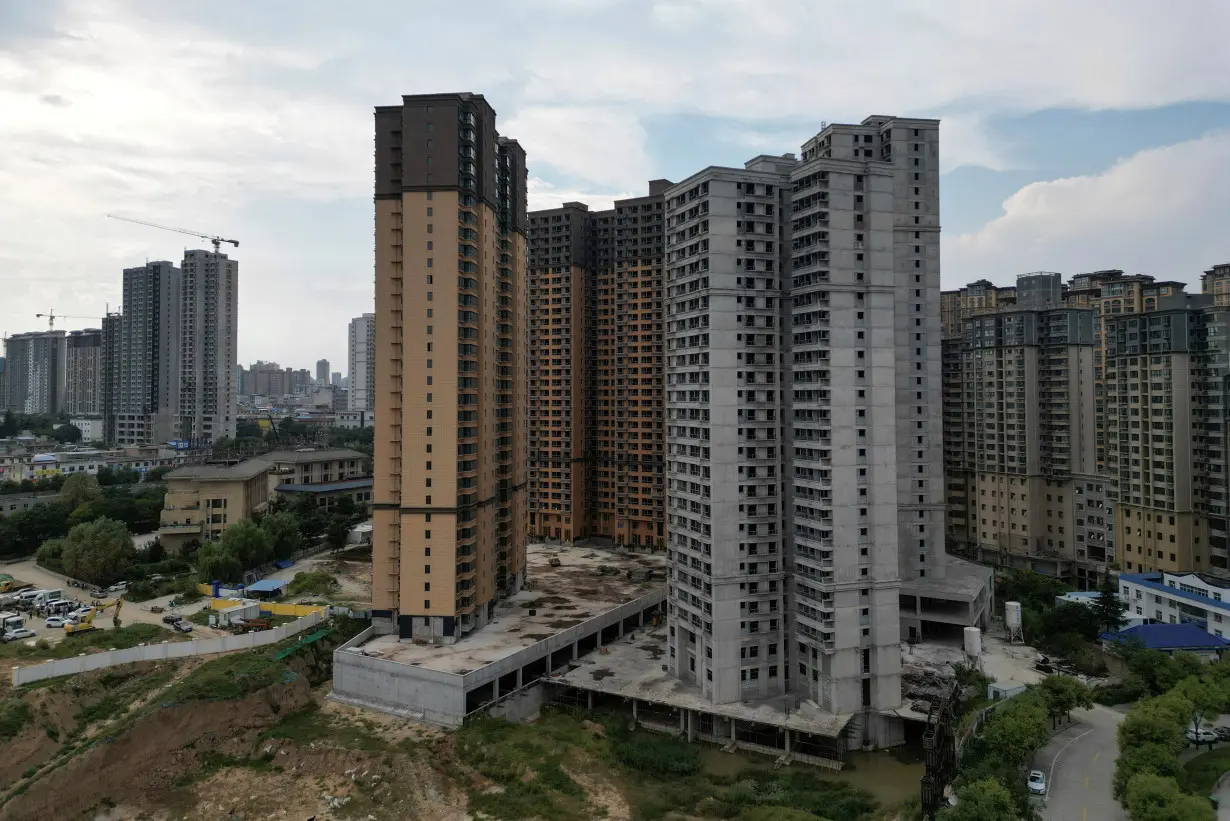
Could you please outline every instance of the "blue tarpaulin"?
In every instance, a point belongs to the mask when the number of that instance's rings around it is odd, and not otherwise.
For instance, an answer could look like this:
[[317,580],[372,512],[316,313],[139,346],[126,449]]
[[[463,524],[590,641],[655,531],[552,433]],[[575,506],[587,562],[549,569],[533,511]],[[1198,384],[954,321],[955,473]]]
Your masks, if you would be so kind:
[[279,569],[287,569],[293,565],[293,561],[289,560],[278,560],[274,562],[275,567]]
[[273,579],[263,579],[247,586],[244,591],[247,593],[277,593],[286,587],[289,582],[285,580]]

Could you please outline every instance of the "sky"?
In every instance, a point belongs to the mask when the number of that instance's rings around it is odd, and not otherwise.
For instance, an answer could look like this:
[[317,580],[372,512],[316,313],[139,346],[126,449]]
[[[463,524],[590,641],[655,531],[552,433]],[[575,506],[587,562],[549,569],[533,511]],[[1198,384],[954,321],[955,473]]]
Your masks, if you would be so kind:
[[497,110],[499,132],[518,139],[528,153],[531,210],[579,199],[596,208],[646,192],[649,178],[681,179],[708,165],[739,165],[756,154],[794,151],[827,122],[858,122],[872,113],[941,118],[942,280],[950,288],[981,278],[1008,284],[1020,273],[1115,268],[1193,283],[1214,263],[1230,261],[1230,79],[1230,4],[1220,0],[998,0],[471,0],[465,3],[422,0],[0,0],[0,333],[45,328],[35,314],[53,309],[66,317],[57,327],[95,327],[105,310],[119,308],[123,269],[159,259],[181,260],[185,247],[208,247],[204,240],[105,218],[114,214],[240,240],[239,358],[312,369],[322,356],[345,373],[347,322],[373,307],[372,111],[409,93],[482,92]]

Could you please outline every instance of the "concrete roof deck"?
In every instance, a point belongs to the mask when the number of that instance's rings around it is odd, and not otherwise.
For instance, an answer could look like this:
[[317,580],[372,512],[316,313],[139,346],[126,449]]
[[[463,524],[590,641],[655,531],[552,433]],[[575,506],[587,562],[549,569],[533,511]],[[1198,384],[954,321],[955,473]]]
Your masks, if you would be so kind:
[[[498,604],[492,621],[450,645],[429,645],[400,641],[396,635],[375,636],[361,647],[365,655],[445,673],[461,675],[489,665],[610,610],[665,587],[665,554],[637,554],[598,547],[530,544],[527,553],[527,588]],[[598,573],[601,566],[617,568],[618,573],[605,575]],[[642,581],[646,569],[656,571],[653,581]],[[560,558],[561,567],[550,567],[549,559]],[[633,579],[627,579],[627,570],[633,571]]]
[[715,704],[705,697],[698,686],[681,681],[666,672],[667,632],[664,624],[657,628],[638,631],[622,640],[604,645],[603,652],[590,653],[573,663],[574,667],[567,672],[549,677],[551,682],[612,695],[686,709],[828,737],[838,737],[855,714],[834,714],[826,712],[813,702],[804,701],[787,709],[786,697],[757,702],[737,702]]
[[908,595],[918,595],[946,599],[959,599],[972,602],[988,584],[993,572],[992,568],[953,556],[946,556],[943,577],[929,577],[901,581],[901,592]]

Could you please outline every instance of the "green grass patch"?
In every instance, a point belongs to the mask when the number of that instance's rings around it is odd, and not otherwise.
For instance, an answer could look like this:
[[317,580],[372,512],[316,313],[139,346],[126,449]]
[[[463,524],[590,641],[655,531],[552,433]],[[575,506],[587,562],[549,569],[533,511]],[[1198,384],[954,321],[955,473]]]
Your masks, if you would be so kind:
[[302,709],[288,714],[276,725],[263,733],[261,738],[265,740],[287,740],[302,745],[313,743],[326,743],[346,749],[378,752],[389,749],[389,744],[365,726],[363,721],[346,721],[322,715],[316,702],[311,702]]
[[269,650],[263,649],[216,658],[201,665],[170,688],[162,698],[163,703],[179,703],[204,700],[230,700],[239,699],[282,680],[284,674],[290,671],[285,665],[274,660]]
[[296,574],[287,587],[287,594],[291,596],[312,595],[328,596],[340,590],[340,585],[334,575],[324,571],[303,571]]
[[210,621],[211,609],[203,609],[186,617],[186,620],[195,625],[200,626],[210,626]]
[[1198,796],[1206,796],[1210,794],[1219,778],[1230,769],[1230,747],[1223,747],[1197,755],[1184,764],[1184,786],[1187,791]]
[[7,699],[0,703],[0,739],[13,739],[32,719],[32,711],[27,703],[19,699]]
[[127,699],[116,695],[109,695],[99,699],[93,703],[83,708],[76,713],[75,717],[79,724],[86,725],[98,721],[108,720],[127,711]]

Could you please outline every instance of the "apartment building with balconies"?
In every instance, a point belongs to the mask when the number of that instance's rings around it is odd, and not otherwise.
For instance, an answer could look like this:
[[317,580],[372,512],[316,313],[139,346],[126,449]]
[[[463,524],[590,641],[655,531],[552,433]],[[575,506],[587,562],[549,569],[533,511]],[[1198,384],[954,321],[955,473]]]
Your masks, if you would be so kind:
[[792,636],[788,628],[787,451],[788,368],[783,359],[783,325],[790,315],[784,303],[783,276],[789,264],[787,227],[791,171],[798,161],[791,155],[750,159],[744,169],[709,167],[666,190],[667,546],[671,568],[668,597],[668,670],[715,703],[767,698],[786,694]]
[[529,214],[530,327],[536,343],[530,349],[530,453],[529,528],[532,535],[566,541],[595,536],[634,546],[665,546],[663,286],[663,191],[671,184],[665,180],[650,181],[648,196],[616,201],[612,209],[592,213],[584,203],[565,203],[562,207]]
[[400,104],[375,110],[375,442],[373,504],[373,617],[378,628],[406,640],[451,643],[489,622],[497,601],[518,591],[525,580],[527,475],[526,166],[522,148],[496,131],[496,113],[481,94],[460,93],[404,96]]
[[948,490],[949,542],[955,550],[980,561],[1003,566],[1022,567],[1065,578],[1088,579],[1092,588],[1107,561],[1104,487],[1096,472],[1093,363],[1094,341],[1092,309],[1065,307],[1062,276],[1051,272],[1019,276],[1014,303],[999,305],[997,312],[966,315],[961,337],[946,340],[949,372],[945,374],[946,485]]

